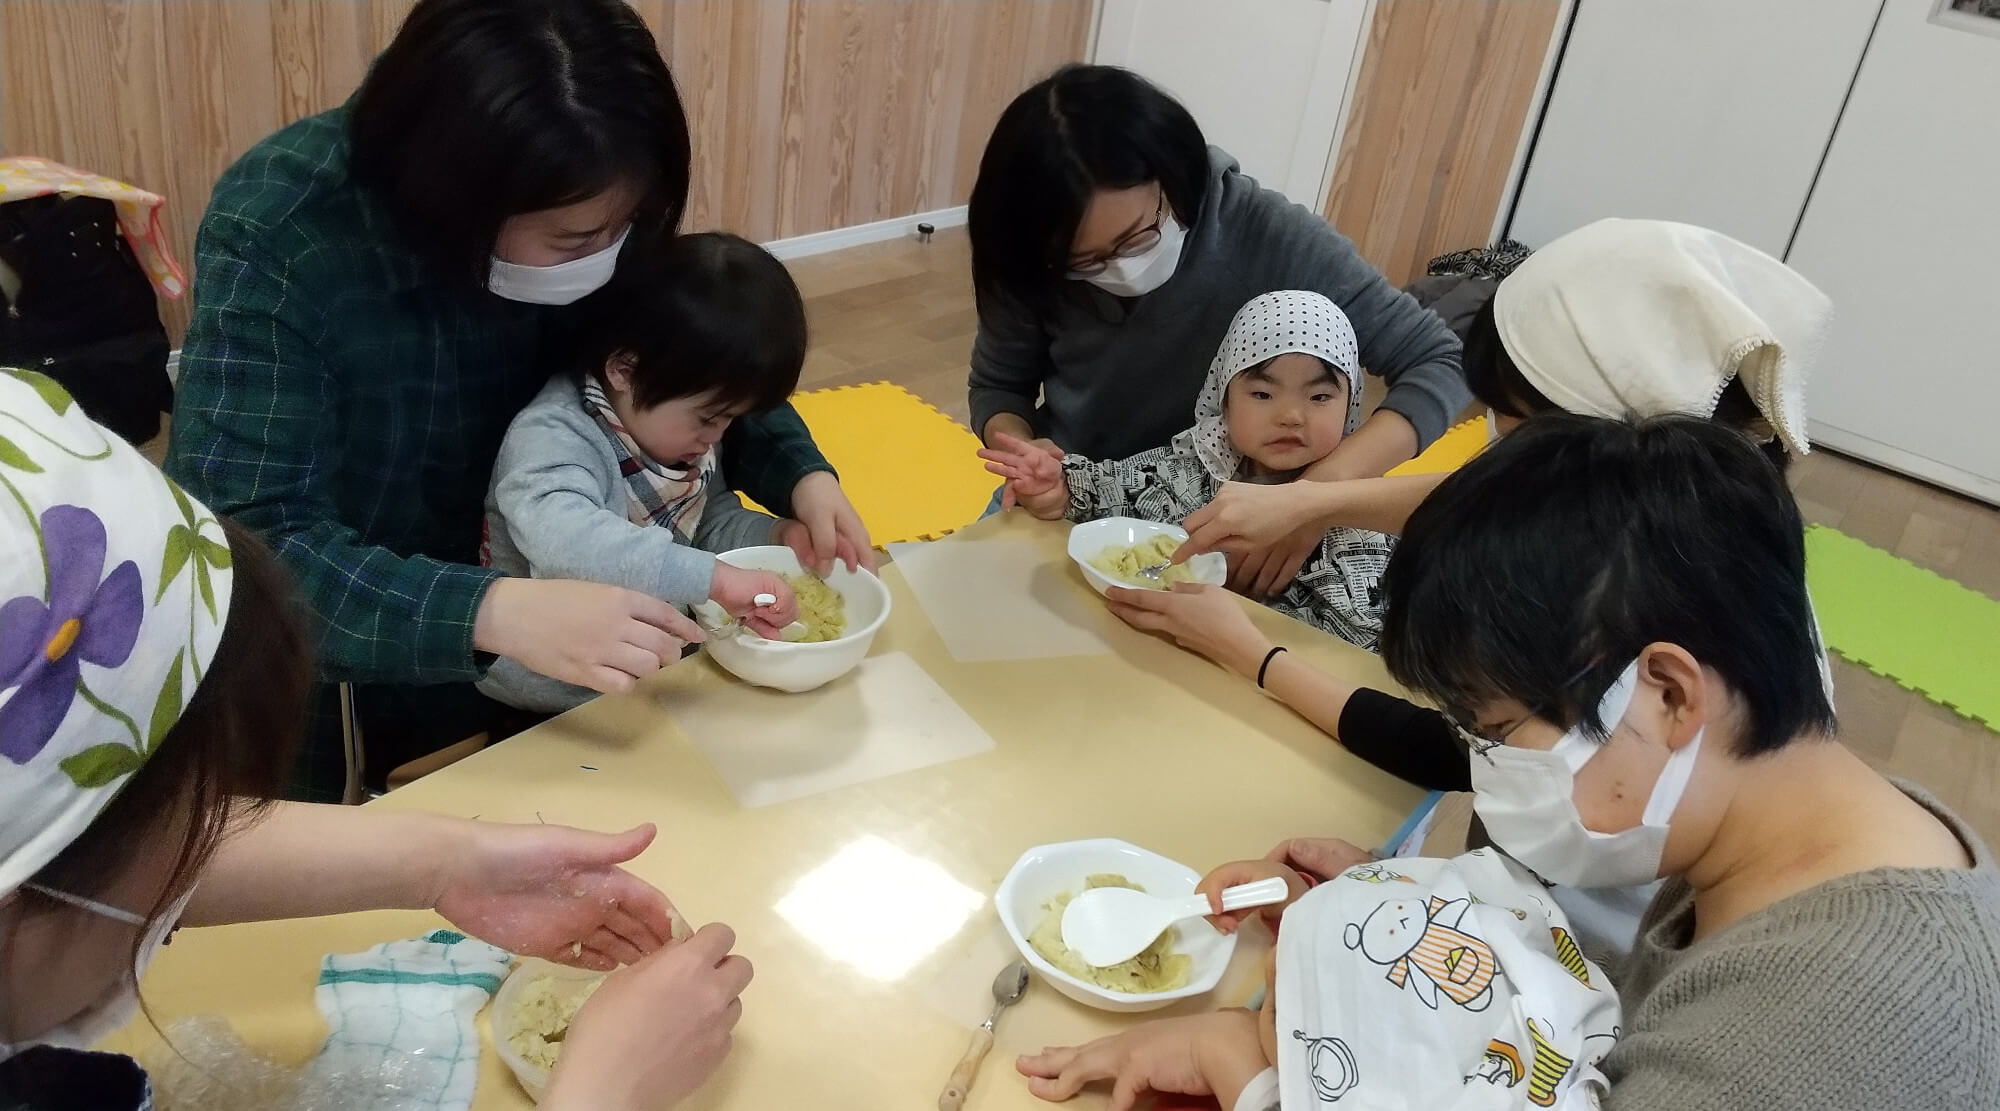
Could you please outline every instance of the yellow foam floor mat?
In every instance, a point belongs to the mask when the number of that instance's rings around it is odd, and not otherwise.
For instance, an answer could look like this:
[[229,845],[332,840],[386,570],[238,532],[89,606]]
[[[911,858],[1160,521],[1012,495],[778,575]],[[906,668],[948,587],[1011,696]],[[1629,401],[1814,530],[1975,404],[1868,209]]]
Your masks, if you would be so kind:
[[1418,456],[1385,472],[1390,476],[1435,474],[1453,472],[1478,454],[1488,443],[1487,426],[1483,416],[1455,425]]
[[999,484],[975,455],[981,444],[970,431],[903,388],[884,382],[800,393],[791,401],[810,429],[819,448],[841,476],[842,486],[878,545],[938,538],[979,518]]

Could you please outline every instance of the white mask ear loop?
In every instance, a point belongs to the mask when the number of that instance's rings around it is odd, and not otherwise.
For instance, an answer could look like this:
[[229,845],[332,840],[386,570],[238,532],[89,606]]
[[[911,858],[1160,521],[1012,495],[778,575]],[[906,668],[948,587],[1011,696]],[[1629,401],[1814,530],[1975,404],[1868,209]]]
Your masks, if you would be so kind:
[[126,924],[142,928],[149,924],[143,916],[93,900],[31,882],[21,885],[26,889],[71,906]]

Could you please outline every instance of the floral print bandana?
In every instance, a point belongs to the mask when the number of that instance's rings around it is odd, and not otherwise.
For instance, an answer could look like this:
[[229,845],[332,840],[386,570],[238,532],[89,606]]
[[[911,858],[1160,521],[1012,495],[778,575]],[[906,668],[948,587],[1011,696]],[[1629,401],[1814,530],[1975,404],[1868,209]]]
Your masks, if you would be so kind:
[[0,369],[0,895],[12,891],[52,860],[94,820],[174,725],[216,651],[231,596],[231,556],[218,521],[126,443],[92,422],[53,380],[31,372]]

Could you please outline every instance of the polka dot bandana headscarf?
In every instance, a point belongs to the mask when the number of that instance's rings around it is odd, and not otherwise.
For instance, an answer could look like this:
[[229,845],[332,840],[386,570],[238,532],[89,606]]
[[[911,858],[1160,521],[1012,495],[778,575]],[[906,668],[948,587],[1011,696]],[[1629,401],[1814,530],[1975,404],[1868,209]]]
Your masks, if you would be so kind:
[[1235,315],[1196,402],[1196,426],[1176,437],[1173,446],[1177,452],[1194,451],[1214,480],[1225,482],[1235,479],[1242,459],[1229,442],[1224,411],[1228,388],[1236,376],[1279,355],[1297,352],[1308,353],[1328,363],[1348,389],[1348,410],[1344,428],[1349,434],[1359,425],[1362,414],[1357,340],[1350,322],[1342,310],[1322,294],[1308,291],[1288,290],[1262,294],[1249,302]]
[[0,896],[28,881],[83,832],[145,762],[183,711],[216,651],[231,598],[231,554],[215,517],[179,490],[127,443],[92,422],[54,381],[38,374],[0,369]]

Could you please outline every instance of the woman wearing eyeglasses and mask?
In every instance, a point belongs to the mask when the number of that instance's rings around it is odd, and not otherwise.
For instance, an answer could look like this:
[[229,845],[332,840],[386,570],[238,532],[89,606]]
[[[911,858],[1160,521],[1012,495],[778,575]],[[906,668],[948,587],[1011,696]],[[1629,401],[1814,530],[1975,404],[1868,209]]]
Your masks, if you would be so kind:
[[[1162,445],[1186,426],[1211,359],[1237,309],[1260,294],[1282,289],[1316,290],[1338,304],[1354,324],[1363,364],[1390,384],[1383,406],[1307,477],[1333,479],[1379,475],[1440,436],[1469,398],[1459,368],[1459,342],[1440,319],[1397,290],[1322,218],[1247,177],[1228,154],[1207,145],[1195,120],[1181,104],[1142,78],[1116,67],[1072,65],[1023,92],[1002,114],[985,150],[967,214],[980,322],[971,358],[970,407],[974,428],[990,446],[1009,436],[1098,458],[1122,458]],[[1261,596],[1273,595],[1288,584],[1325,529],[1304,529],[1235,561],[1235,585]]]
[[[593,690],[619,691],[677,659],[700,630],[660,599],[605,584],[503,577],[480,563],[488,477],[510,420],[571,357],[573,304],[609,281],[621,255],[650,250],[678,229],[690,185],[690,141],[685,113],[652,31],[622,0],[420,0],[347,105],[297,122],[260,142],[219,181],[199,233],[193,318],[184,344],[167,470],[192,492],[265,537],[298,578],[315,614],[321,678],[354,683],[371,776],[476,733],[519,728],[518,714],[473,690],[496,654]],[[869,537],[797,414],[784,407],[737,422],[726,441],[732,483],[763,505],[807,523],[821,561],[871,562]],[[344,779],[338,706],[324,686],[295,790],[301,798],[337,798]]]
[[[1385,578],[1384,660],[1396,680],[1442,705],[1484,739],[1469,761],[1477,805],[1497,846],[1542,875],[1617,885],[1665,879],[1627,959],[1605,966],[1624,1009],[1622,1035],[1601,1061],[1610,1111],[1996,1108],[2000,1103],[2000,875],[1980,838],[1930,794],[1880,776],[1838,740],[1806,592],[1803,523],[1781,476],[1738,431],[1685,415],[1630,423],[1563,414],[1535,418],[1443,483],[1413,514]],[[1063,1098],[1088,1081],[1117,1079],[1120,1089],[1212,1087],[1227,1109],[1234,1102],[1257,1048],[1255,1024],[1227,1015],[1159,1022],[1099,1043],[1022,1060],[1040,1095]],[[1399,1006],[1401,978],[1366,977],[1340,990]],[[1280,1013],[1312,1007],[1281,995]]]

